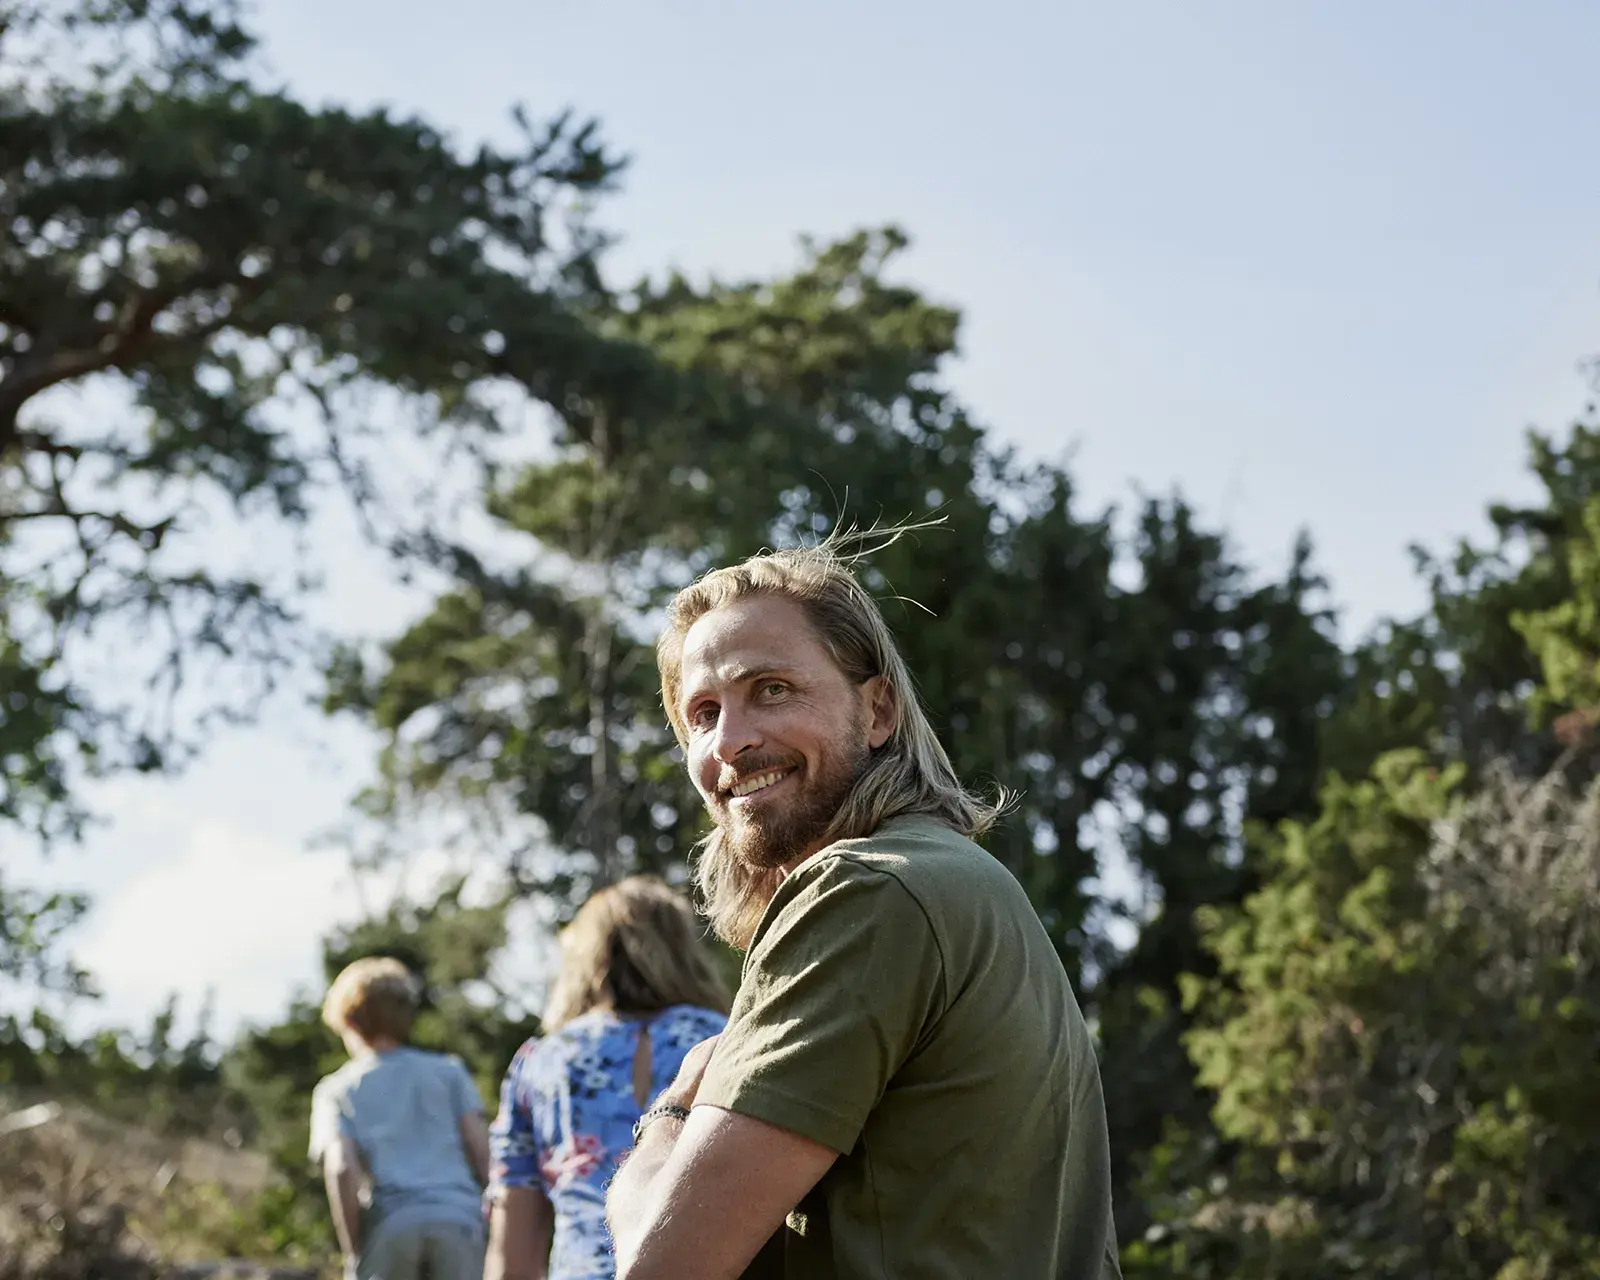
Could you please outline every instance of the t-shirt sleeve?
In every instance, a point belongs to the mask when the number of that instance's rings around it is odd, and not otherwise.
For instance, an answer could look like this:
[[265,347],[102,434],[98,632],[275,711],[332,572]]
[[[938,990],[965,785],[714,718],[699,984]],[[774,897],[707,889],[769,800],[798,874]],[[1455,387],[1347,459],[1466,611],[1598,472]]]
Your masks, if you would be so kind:
[[481,1114],[485,1109],[476,1085],[461,1058],[452,1055],[449,1059],[450,1069],[449,1074],[452,1107],[457,1120],[468,1115]]
[[944,1006],[944,967],[934,932],[920,904],[895,876],[845,858],[833,858],[798,873],[806,880],[755,941],[730,1018],[697,1095],[697,1101],[768,1122],[846,1154],[854,1145],[868,1116]]
[[344,1125],[338,1092],[329,1080],[324,1080],[317,1085],[312,1095],[308,1157],[313,1164],[319,1164],[336,1142]]
[[516,1054],[502,1081],[498,1114],[490,1130],[491,1148],[491,1189],[541,1186],[538,1163],[539,1143],[532,1115],[523,1098],[523,1079],[535,1046],[531,1041]]

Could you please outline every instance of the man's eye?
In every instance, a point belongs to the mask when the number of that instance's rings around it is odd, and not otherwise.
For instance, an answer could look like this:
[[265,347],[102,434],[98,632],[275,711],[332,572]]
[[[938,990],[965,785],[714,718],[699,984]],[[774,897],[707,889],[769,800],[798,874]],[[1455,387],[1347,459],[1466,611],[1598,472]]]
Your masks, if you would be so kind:
[[691,712],[690,723],[696,727],[704,727],[715,722],[718,710],[714,705],[702,705]]
[[763,684],[763,694],[770,698],[780,696],[786,691],[786,686],[780,682],[773,681]]

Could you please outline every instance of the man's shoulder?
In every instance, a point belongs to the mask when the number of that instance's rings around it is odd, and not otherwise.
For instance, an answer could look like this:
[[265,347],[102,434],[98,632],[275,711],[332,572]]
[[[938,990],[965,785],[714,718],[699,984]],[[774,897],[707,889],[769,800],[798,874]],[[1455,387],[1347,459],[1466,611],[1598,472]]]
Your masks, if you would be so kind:
[[791,934],[832,909],[854,917],[865,912],[880,923],[897,917],[939,933],[981,901],[1004,897],[1004,881],[1016,886],[1011,874],[980,846],[937,819],[919,814],[891,819],[866,836],[842,840],[823,849],[792,872],[779,889],[757,935]]
[[817,859],[834,876],[870,878],[879,877],[894,881],[918,900],[971,893],[992,881],[996,874],[1009,875],[995,859],[973,841],[936,818],[924,815],[910,815],[889,820],[867,836],[841,841],[820,852]]

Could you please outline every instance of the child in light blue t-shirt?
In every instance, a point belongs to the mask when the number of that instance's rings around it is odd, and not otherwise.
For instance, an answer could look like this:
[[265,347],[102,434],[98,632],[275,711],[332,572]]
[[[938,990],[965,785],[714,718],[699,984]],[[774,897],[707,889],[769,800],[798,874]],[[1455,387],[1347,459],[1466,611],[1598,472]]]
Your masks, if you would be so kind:
[[370,958],[352,963],[333,983],[323,1007],[323,1020],[342,1037],[352,1060],[317,1084],[312,1100],[310,1158],[321,1166],[348,1275],[364,1280],[403,1280],[423,1274],[438,1280],[480,1280],[484,1253],[484,1229],[480,1195],[488,1177],[488,1139],[481,1098],[459,1058],[411,1048],[405,1043],[417,1008],[416,982],[399,960]]

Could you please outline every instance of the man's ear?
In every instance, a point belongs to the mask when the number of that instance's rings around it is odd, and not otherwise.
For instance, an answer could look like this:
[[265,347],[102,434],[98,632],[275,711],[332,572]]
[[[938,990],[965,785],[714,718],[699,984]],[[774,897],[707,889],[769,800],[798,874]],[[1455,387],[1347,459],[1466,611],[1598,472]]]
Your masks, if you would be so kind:
[[868,742],[871,749],[875,750],[884,745],[894,734],[898,727],[900,712],[898,701],[886,678],[880,675],[871,678],[864,684],[870,715],[868,722]]

